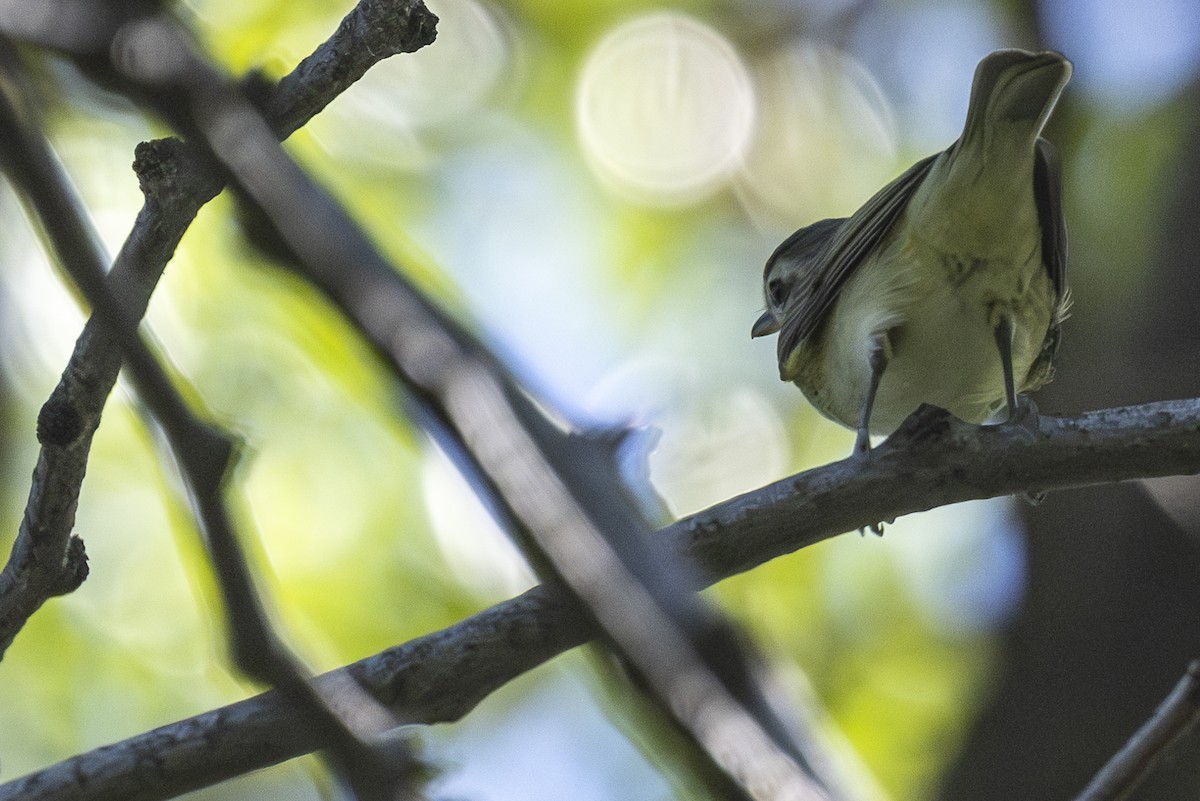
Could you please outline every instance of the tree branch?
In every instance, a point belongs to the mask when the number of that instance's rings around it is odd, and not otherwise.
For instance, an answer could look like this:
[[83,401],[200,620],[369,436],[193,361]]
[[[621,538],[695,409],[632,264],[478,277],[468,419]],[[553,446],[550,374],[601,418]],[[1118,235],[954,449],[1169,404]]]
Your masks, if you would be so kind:
[[668,528],[686,539],[687,546],[710,576],[717,578],[748,570],[767,560],[871,523],[967,500],[1045,491],[1162,476],[1200,473],[1200,398],[1093,411],[1074,417],[1040,416],[1036,434],[1016,426],[975,426],[961,422],[944,410],[923,405],[864,462],[854,457],[800,474],[725,502]]
[[[865,460],[852,458],[801,473],[727,501],[662,529],[658,535],[702,566],[709,581],[717,581],[812,544],[881,520],[958,501],[995,497],[1030,490],[1053,490],[1158,476],[1200,473],[1200,402],[1200,398],[1089,412],[1074,418],[1040,417],[1038,434],[1031,440],[1014,427],[982,428],[961,423],[940,410],[924,407]],[[278,693],[270,692],[86,753],[0,786],[0,801],[55,801],[76,797],[84,785],[91,801],[157,801],[307,753],[319,745],[301,713],[290,707]],[[598,634],[588,617],[546,586],[540,586],[456,624],[327,674],[317,682],[354,677],[402,719],[417,724],[460,719],[498,687]]]
[[[723,658],[705,663],[696,658],[696,643],[685,639],[682,621],[707,625],[694,598],[679,586],[624,577],[623,569],[662,566],[657,559],[630,559],[624,565],[609,545],[622,537],[644,549],[650,532],[625,494],[593,481],[607,464],[617,485],[611,450],[584,447],[549,421],[489,353],[451,325],[385,263],[347,219],[337,206],[307,181],[277,146],[273,128],[202,58],[194,44],[173,21],[141,6],[76,13],[77,31],[34,31],[71,55],[84,70],[159,110],[195,143],[202,143],[210,162],[221,165],[270,220],[287,252],[318,273],[307,276],[328,292],[342,282],[326,280],[343,265],[353,266],[349,291],[329,294],[393,361],[405,378],[472,456],[544,555],[554,554],[546,537],[553,537],[558,555],[546,559],[574,590],[589,589],[588,610],[604,623],[605,633],[689,727],[728,772],[752,786],[788,791],[788,797],[822,800],[828,797],[803,770],[782,725],[761,724],[769,714],[765,705],[747,712],[753,683],[735,648],[713,649]],[[449,362],[419,364],[432,346],[442,349]],[[696,612],[669,621],[671,608]],[[607,589],[621,576],[625,592]],[[727,668],[724,676],[711,672],[718,664]]]
[[1124,801],[1152,771],[1170,748],[1200,720],[1200,659],[1189,664],[1186,673],[1151,717],[1104,767],[1075,801]]
[[254,107],[203,54],[185,29],[167,15],[135,14],[113,28],[108,75],[132,97],[148,104],[221,166],[263,226],[266,241],[278,258],[322,291],[387,362],[435,432],[446,440],[491,506],[506,510],[519,544],[544,578],[558,582],[581,601],[602,629],[606,641],[718,767],[756,797],[816,801],[829,801],[830,795],[759,689],[752,666],[732,629],[688,590],[694,582],[672,554],[655,553],[650,529],[620,477],[615,451],[620,435],[584,436],[563,427],[559,415],[539,404],[487,347],[417,290],[380,252],[331,195],[306,175],[279,144]]
[[[10,559],[0,573],[0,659],[30,616],[49,598],[75,590],[88,574],[83,541],[72,535],[76,508],[94,432],[120,367],[120,352],[111,338],[90,319],[56,388],[38,416],[38,437],[41,447],[27,504]],[[358,79],[377,61],[399,52],[410,52],[432,41],[436,20],[420,0],[362,0],[344,19],[336,32],[269,94],[263,104],[268,121],[279,134],[290,133]],[[135,318],[143,316],[154,287],[197,211],[222,189],[221,182],[202,166],[194,150],[175,139],[139,145],[134,166],[146,201],[110,272],[109,281]],[[36,18],[19,0],[0,0],[0,16],[7,26]],[[62,19],[73,18],[66,3]]]

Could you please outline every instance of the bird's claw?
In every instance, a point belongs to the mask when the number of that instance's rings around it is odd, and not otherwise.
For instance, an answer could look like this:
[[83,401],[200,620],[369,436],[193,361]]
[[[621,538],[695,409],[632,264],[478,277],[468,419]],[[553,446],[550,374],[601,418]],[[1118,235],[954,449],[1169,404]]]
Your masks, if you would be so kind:
[[1029,443],[1036,440],[1040,434],[1040,414],[1036,403],[1029,397],[1017,395],[1016,408],[1011,410],[1007,419],[1001,422],[986,425],[987,428],[1002,429],[1010,429],[1020,433]]
[[852,454],[855,458],[870,458],[872,448],[869,435],[866,431],[860,429],[857,434]]
[[1016,407],[1010,414],[1007,424],[1028,435],[1030,441],[1036,440],[1040,432],[1039,424],[1040,420],[1039,410],[1035,401],[1025,396],[1018,395]]
[[[1025,396],[1017,396],[1017,403],[1007,422],[1000,424],[1012,427],[1023,434],[1029,442],[1035,441],[1040,433],[1040,415],[1036,402],[1032,399]],[[1038,506],[1046,497],[1046,490],[1034,490],[1022,492],[1021,497],[1032,506]]]
[[884,533],[884,525],[893,525],[895,521],[894,518],[888,520],[870,524],[870,525],[861,527],[859,530],[860,536],[864,536],[868,530],[876,536],[882,537]]

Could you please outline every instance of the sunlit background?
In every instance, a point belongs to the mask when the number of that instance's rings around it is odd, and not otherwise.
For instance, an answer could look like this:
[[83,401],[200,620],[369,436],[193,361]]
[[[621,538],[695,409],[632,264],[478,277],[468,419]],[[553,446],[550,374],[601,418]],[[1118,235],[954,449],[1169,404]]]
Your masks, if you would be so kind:
[[[441,19],[435,45],[382,63],[288,142],[293,154],[340,198],[388,254],[447,307],[486,336],[532,387],[578,417],[652,426],[661,437],[648,462],[654,487],[676,517],[849,453],[853,435],[820,418],[776,372],[773,340],[750,340],[766,255],[797,226],[848,213],[913,161],[950,144],[961,129],[974,64],[997,46],[1055,47],[1074,61],[1076,76],[1048,133],[1063,151],[1075,302],[1057,384],[1044,394],[1043,409],[1066,412],[1200,391],[1123,372],[1141,357],[1122,344],[1136,321],[1151,322],[1165,233],[1196,118],[1200,6],[1190,0],[1009,2],[683,0],[666,6],[630,0],[428,0]],[[325,670],[450,624],[532,585],[532,576],[444,457],[404,419],[399,390],[339,318],[308,289],[269,266],[242,239],[231,204],[222,197],[201,212],[156,293],[147,319],[168,360],[244,444],[235,501],[281,625],[314,666]],[[1002,694],[1004,670],[1020,660],[1019,622],[1034,570],[1026,528],[1064,508],[1054,495],[1037,511],[1010,500],[971,503],[897,521],[882,539],[849,534],[726,582],[712,594],[759,638],[781,682],[809,704],[848,784],[861,799],[934,799],[977,747],[985,712]],[[117,388],[96,439],[78,517],[93,573],[80,590],[41,609],[0,664],[0,781],[251,693],[227,671],[212,590],[186,504],[124,387]],[[588,654],[577,651],[512,683],[461,722],[423,732],[424,754],[441,770],[433,795],[482,801],[686,798],[662,745],[637,727],[641,713]],[[17,530],[36,453],[34,419],[60,374],[84,319],[6,185],[0,192],[0,546]],[[44,72],[54,140],[111,251],[116,252],[141,202],[130,164],[135,142],[164,134],[160,125],[56,63]],[[350,4],[308,0],[191,0],[182,9],[228,69],[281,75],[331,32]],[[307,759],[193,794],[193,798],[321,798],[329,787]],[[1196,531],[1195,485],[1156,484],[1151,512]],[[1082,547],[1094,524],[1060,513],[1054,536]],[[1063,782],[1095,770],[1084,761]],[[1183,365],[1195,354],[1176,339]]]

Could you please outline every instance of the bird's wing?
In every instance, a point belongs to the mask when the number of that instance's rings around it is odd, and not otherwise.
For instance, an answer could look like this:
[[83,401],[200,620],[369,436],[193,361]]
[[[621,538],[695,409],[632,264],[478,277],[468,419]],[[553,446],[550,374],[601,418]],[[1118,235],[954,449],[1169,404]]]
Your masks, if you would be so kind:
[[845,284],[863,261],[878,245],[898,217],[929,170],[938,153],[918,162],[874,195],[837,230],[817,265],[803,275],[792,293],[793,300],[788,309],[779,335],[778,353],[782,364],[794,349],[817,329]]
[[1067,238],[1062,203],[1062,183],[1060,163],[1056,148],[1047,140],[1038,138],[1035,147],[1034,193],[1042,236],[1042,258],[1055,288],[1058,301],[1062,303],[1067,293],[1066,277],[1065,273],[1067,257]]
[[1069,305],[1069,294],[1066,280],[1067,238],[1062,203],[1061,169],[1056,149],[1049,141],[1039,138],[1035,146],[1034,194],[1042,237],[1042,257],[1045,268],[1055,289],[1056,300],[1049,327],[1039,353],[1024,379],[1021,391],[1032,391],[1047,383],[1053,376],[1053,363],[1061,338],[1061,327]]

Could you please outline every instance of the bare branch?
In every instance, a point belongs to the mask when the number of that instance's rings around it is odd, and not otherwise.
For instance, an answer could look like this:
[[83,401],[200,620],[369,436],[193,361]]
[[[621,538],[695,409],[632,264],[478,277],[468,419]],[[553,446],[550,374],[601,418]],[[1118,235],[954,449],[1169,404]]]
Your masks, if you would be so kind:
[[309,674],[274,631],[260,598],[224,497],[224,485],[233,454],[232,438],[195,415],[138,332],[137,319],[131,315],[104,275],[108,260],[73,188],[43,135],[36,112],[28,103],[30,90],[11,42],[0,39],[0,162],[45,231],[57,259],[93,307],[102,330],[118,344],[128,372],[142,402],[164,434],[191,497],[211,565],[221,591],[227,623],[226,632],[235,663],[246,675],[283,691],[292,702],[309,711],[322,741],[327,744],[337,773],[362,801],[389,801],[419,797],[409,781],[416,772],[414,760],[398,739],[389,742],[385,752],[367,740],[396,727],[397,723],[352,681],[326,687],[337,688],[340,705],[352,712],[355,725],[337,713],[309,681]]
[[[622,539],[644,549],[649,531],[623,492],[613,493],[579,477],[607,463],[612,485],[618,486],[614,459],[582,459],[564,452],[565,438],[482,347],[447,325],[448,320],[396,276],[351,224],[329,225],[345,216],[282,155],[271,129],[203,59],[179,27],[151,7],[134,6],[75,15],[73,29],[64,33],[53,26],[27,33],[68,51],[82,68],[105,82],[123,85],[132,96],[155,107],[204,149],[211,162],[221,164],[270,219],[286,249],[319,274],[318,285],[329,290],[330,265],[353,264],[350,296],[333,292],[333,297],[396,364],[433,413],[463,443],[488,483],[493,486],[560,577],[587,597],[589,609],[603,621],[607,635],[696,735],[730,772],[773,797],[824,799],[826,795],[801,769],[782,725],[763,725],[770,713],[764,703],[756,714],[746,711],[754,684],[735,647],[711,649],[724,657],[705,664],[689,637],[705,625],[713,633],[697,602],[676,582],[645,583],[637,569],[671,560],[620,558],[608,543]],[[419,362],[428,346],[450,348],[451,361],[431,372]],[[710,671],[717,665],[737,671],[720,678]],[[606,565],[607,582],[598,580],[595,566]],[[360,290],[388,290],[382,299]],[[563,546],[574,550],[573,558],[564,558]],[[579,558],[580,547],[590,548],[586,558]],[[234,649],[241,658],[249,649]]]
[[[89,320],[58,385],[38,416],[38,435],[41,448],[26,508],[10,559],[0,573],[0,659],[26,621],[49,598],[72,591],[86,578],[87,568],[82,540],[72,537],[76,508],[92,439],[120,366],[120,353],[109,337]],[[284,133],[295,129],[364,74],[373,63],[395,53],[411,51],[432,41],[436,19],[419,0],[363,0],[342,22],[335,34],[289,75],[267,97],[263,106],[273,128]],[[201,166],[193,150],[174,139],[140,145],[134,165],[146,200],[110,272],[109,280],[134,317],[142,317],[157,281],[199,208],[219,192],[222,183]],[[0,18],[5,26],[31,24],[39,17],[23,1],[0,0]],[[70,2],[48,17],[61,24],[76,17]]]
[[[1052,490],[1165,475],[1200,473],[1200,398],[1091,412],[1072,418],[1041,417],[1039,435],[1032,442],[1010,428],[982,428],[960,423],[939,410],[924,409],[877,449],[868,461],[850,459],[801,473],[725,502],[664,528],[658,535],[702,565],[709,581],[717,581],[848,530],[947,503],[1000,496],[1035,489]],[[156,801],[296,757],[317,747],[304,716],[275,693],[266,693],[73,758],[0,786],[0,801],[56,801],[77,797],[79,787],[86,784],[90,799]],[[431,723],[458,720],[498,687],[598,634],[588,617],[554,591],[543,585],[453,625],[326,675],[349,673],[406,722]]]
[[325,294],[388,362],[436,432],[450,441],[464,468],[493,507],[505,509],[522,546],[545,579],[558,581],[584,604],[603,630],[605,640],[670,711],[713,762],[742,785],[748,798],[826,801],[831,797],[763,696],[737,637],[721,617],[689,591],[694,579],[673,554],[655,552],[648,525],[620,477],[615,451],[620,436],[583,436],[563,428],[554,412],[539,404],[483,344],[421,294],[377,249],[334,199],[302,171],[281,146],[248,100],[216,69],[182,27],[165,15],[134,16],[114,30],[110,65],[127,93],[149,104],[229,173],[230,180],[268,226],[265,238],[281,259]]
[[[329,277],[330,258],[359,267],[352,283],[354,303],[335,293],[334,298],[402,368],[401,373],[431,402],[428,406],[465,445],[527,531],[539,535],[555,532],[557,546],[590,547],[592,556],[612,553],[606,540],[621,539],[644,548],[649,532],[622,492],[612,493],[577,479],[589,470],[563,471],[564,462],[588,463],[563,452],[564,439],[485,351],[467,338],[447,334],[445,318],[412,291],[396,293],[403,285],[352,226],[331,229],[326,223],[341,214],[322,194],[294,181],[270,134],[264,138],[262,121],[202,60],[177,27],[145,6],[78,17],[77,35],[50,31],[46,38],[72,54],[83,68],[107,82],[122,81],[134,96],[156,107],[197,142],[207,143],[209,159],[222,164],[279,228],[286,248],[300,257],[321,254],[307,262]],[[590,609],[606,622],[606,633],[659,691],[729,770],[775,797],[824,799],[825,795],[798,767],[783,725],[762,726],[768,707],[761,705],[758,720],[744,707],[754,685],[749,671],[736,661],[737,648],[712,648],[724,658],[711,663],[742,671],[719,680],[695,653],[697,644],[673,626],[686,619],[706,624],[699,605],[687,592],[668,583],[645,583],[631,572],[614,591],[596,579],[594,564],[608,564],[609,583],[627,575],[629,566],[662,564],[656,559],[621,559],[614,555],[608,560],[553,557],[547,560],[574,589],[588,587]],[[448,344],[458,358],[438,372],[413,381],[421,348]],[[280,205],[282,185],[299,191],[290,210]],[[385,302],[359,290],[386,288]],[[548,445],[557,452],[557,465],[538,450]],[[265,157],[271,165],[247,172],[246,166]],[[577,576],[584,565],[594,574],[585,578]],[[527,503],[528,488],[540,503]],[[616,486],[615,462],[608,465]],[[548,539],[538,542],[544,556]],[[732,687],[744,697],[735,700]]]
[[1047,491],[1151,477],[1200,473],[1200,398],[1086,412],[1078,417],[1040,417],[1036,434],[1015,426],[975,426],[959,421],[944,410],[923,406],[865,460],[851,458],[799,474],[717,505],[667,529],[685,540],[706,573],[715,578],[747,570],[765,561],[840,534],[901,516],[966,500]]
[[1153,770],[1170,748],[1200,720],[1200,659],[1191,663],[1183,677],[1151,717],[1104,767],[1078,797],[1075,801],[1124,801]]
[[414,52],[434,41],[437,18],[425,6],[423,0],[362,0],[341,22],[334,34],[281,81],[267,99],[261,111],[280,139],[284,139],[318,113],[334,98],[364,75],[375,64],[391,55]]

